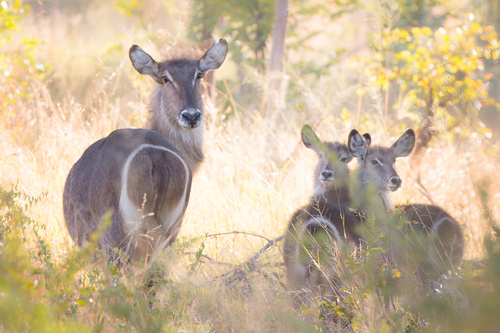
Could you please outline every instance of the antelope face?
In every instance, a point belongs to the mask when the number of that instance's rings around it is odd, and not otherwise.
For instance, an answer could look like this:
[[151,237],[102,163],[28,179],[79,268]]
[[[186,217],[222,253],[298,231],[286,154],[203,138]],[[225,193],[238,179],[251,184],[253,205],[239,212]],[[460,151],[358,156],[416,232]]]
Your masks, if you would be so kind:
[[352,157],[348,150],[347,146],[337,143],[327,142],[329,143],[324,143],[323,149],[318,152],[319,161],[315,170],[315,187],[317,188],[321,186],[324,188],[329,188],[333,186],[338,186],[345,182],[350,173],[347,165],[352,159]]
[[396,162],[396,158],[391,150],[385,148],[377,147],[373,149],[370,149],[367,155],[366,154],[365,167],[370,179],[374,182],[379,192],[396,191],[401,187],[402,181],[395,169],[394,166]]
[[413,130],[409,129],[389,148],[381,147],[370,147],[371,139],[368,134],[360,135],[357,130],[352,130],[349,136],[348,146],[351,154],[359,160],[363,182],[371,181],[375,185],[378,192],[383,192],[396,191],[402,186],[402,181],[395,169],[396,158],[408,156],[413,149],[415,142],[415,134]]
[[339,143],[321,142],[314,132],[309,126],[305,125],[302,130],[302,140],[305,146],[313,150],[317,153],[319,160],[314,173],[315,187],[317,190],[326,190],[338,186],[344,185],[349,174],[349,170],[347,164],[353,159],[347,147],[347,146]]
[[164,115],[179,124],[178,125],[185,129],[194,129],[201,125],[202,121],[202,112],[203,108],[201,94],[200,81],[203,77],[204,73],[198,70],[198,61],[188,60],[190,61],[183,60],[179,61],[170,61],[159,64],[159,75],[161,78],[160,83],[169,106],[169,108],[162,109],[171,113]]
[[225,59],[228,49],[227,43],[224,39],[220,39],[199,59],[192,59],[172,60],[158,63],[138,46],[134,45],[130,48],[129,55],[135,69],[140,73],[146,75],[150,75],[157,83],[161,85],[163,93],[162,102],[167,105],[161,109],[169,113],[164,115],[168,122],[173,123],[177,123],[182,129],[195,129],[201,125],[203,117],[203,107],[201,93],[200,81],[208,71],[218,68],[222,64]]

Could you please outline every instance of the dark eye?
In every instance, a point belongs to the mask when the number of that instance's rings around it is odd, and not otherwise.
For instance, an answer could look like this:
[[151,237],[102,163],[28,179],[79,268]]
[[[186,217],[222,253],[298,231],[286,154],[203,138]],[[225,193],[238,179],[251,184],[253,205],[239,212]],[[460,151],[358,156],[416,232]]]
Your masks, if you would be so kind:
[[378,165],[379,164],[378,160],[374,159],[372,160],[371,161],[372,165]]
[[198,72],[196,78],[198,80],[202,79],[203,78],[205,73],[203,72]]
[[346,160],[346,157],[342,156],[340,159],[340,162],[346,162],[347,158]]
[[167,77],[169,76],[163,75],[162,78],[163,82],[166,83],[170,82],[169,78]]

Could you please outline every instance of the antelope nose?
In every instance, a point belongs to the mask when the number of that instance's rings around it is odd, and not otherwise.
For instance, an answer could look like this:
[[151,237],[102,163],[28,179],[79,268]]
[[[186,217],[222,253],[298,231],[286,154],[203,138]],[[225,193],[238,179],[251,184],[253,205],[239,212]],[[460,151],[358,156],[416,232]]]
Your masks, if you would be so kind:
[[193,128],[198,126],[200,122],[201,118],[201,112],[198,110],[186,110],[181,113],[182,120],[191,127]]
[[329,170],[323,170],[321,173],[322,178],[325,179],[329,179],[333,178],[333,172]]
[[401,186],[402,182],[401,178],[399,177],[391,177],[390,181],[392,185],[393,185],[399,188]]

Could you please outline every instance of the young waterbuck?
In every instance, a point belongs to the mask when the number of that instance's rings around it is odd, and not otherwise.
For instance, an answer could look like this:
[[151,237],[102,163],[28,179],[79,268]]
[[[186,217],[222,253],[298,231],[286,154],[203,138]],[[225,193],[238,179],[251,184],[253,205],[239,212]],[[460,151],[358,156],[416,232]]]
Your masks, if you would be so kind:
[[418,282],[424,285],[431,285],[442,275],[455,270],[462,262],[464,250],[464,238],[462,229],[458,222],[439,206],[422,204],[408,204],[396,206],[398,212],[401,212],[402,217],[407,224],[407,234],[410,230],[415,232],[430,236],[424,249],[426,259],[420,261],[418,272]]
[[202,142],[203,107],[200,89],[200,80],[207,71],[219,68],[226,56],[229,47],[224,39],[220,39],[199,59],[187,59],[171,60],[159,63],[137,46],[132,46],[129,53],[133,66],[139,73],[151,76],[158,84],[152,98],[150,107],[151,115],[148,125],[149,129],[123,129],[112,132],[109,136],[96,142],[89,147],[71,169],[66,181],[63,197],[64,216],[70,236],[80,247],[89,240],[90,235],[98,229],[106,213],[111,212],[109,228],[104,230],[98,244],[105,253],[112,256],[113,248],[118,248],[134,259],[147,259],[153,252],[173,242],[179,230],[189,198],[192,175],[198,168],[203,159]]
[[[390,244],[389,253],[390,259],[400,266],[411,270],[408,276],[416,276],[420,283],[427,284],[435,280],[441,275],[459,264],[462,259],[464,242],[461,228],[457,221],[439,207],[430,205],[401,205],[396,208],[403,213],[403,228],[388,231],[391,235],[416,245],[402,249],[397,243],[397,239],[389,239]],[[356,130],[352,130],[349,136],[348,145],[351,154],[358,159],[359,164],[357,193],[352,195],[362,202],[360,206],[363,213],[369,212],[377,214],[387,214],[387,219],[393,221],[395,208],[391,200],[390,193],[400,189],[402,182],[394,167],[396,158],[408,156],[413,149],[415,142],[415,133],[410,128],[389,148],[377,146],[370,146],[371,138],[366,135],[362,137]],[[402,234],[397,237],[400,229]],[[383,208],[377,207],[381,203]],[[371,185],[374,191],[370,192]]]
[[302,140],[305,146],[315,151],[320,159],[314,172],[315,192],[307,205],[296,211],[290,221],[285,235],[284,254],[288,285],[294,292],[297,303],[307,301],[314,294],[332,302],[343,295],[340,289],[340,273],[341,248],[355,248],[357,241],[354,232],[357,220],[349,211],[350,196],[347,181],[350,172],[346,164],[353,160],[346,145],[338,143],[321,142],[311,128],[307,125],[302,128]]
[[[371,142],[371,137],[367,134],[361,136],[357,130],[353,129],[350,133],[348,139],[348,147],[351,155],[357,158],[359,165],[357,179],[359,183],[353,193],[353,198],[360,206],[361,211],[366,212],[367,209],[390,212],[394,211],[394,204],[392,203],[391,192],[397,191],[402,186],[402,181],[394,167],[397,158],[408,156],[413,149],[415,142],[415,133],[411,128],[407,131],[389,148],[378,146],[370,146]],[[372,205],[369,205],[369,201],[373,201],[371,197],[374,193],[379,201]]]

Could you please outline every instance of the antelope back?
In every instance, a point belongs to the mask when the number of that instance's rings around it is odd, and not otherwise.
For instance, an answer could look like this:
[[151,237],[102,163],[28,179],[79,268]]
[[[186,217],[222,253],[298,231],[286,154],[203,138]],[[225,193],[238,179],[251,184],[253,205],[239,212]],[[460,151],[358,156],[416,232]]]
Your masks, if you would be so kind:
[[340,276],[343,269],[341,261],[341,254],[354,250],[357,243],[357,237],[355,237],[355,228],[358,223],[357,218],[342,208],[328,203],[323,199],[318,199],[296,211],[290,221],[285,235],[284,252],[284,258],[287,275],[287,281],[289,286],[294,293],[294,299],[298,302],[305,302],[313,296],[319,296],[317,293],[319,288],[322,296],[332,302],[342,296]]
[[113,132],[107,137],[92,144],[75,164],[71,170],[66,181],[63,198],[64,215],[69,232],[74,241],[80,246],[89,240],[90,234],[96,231],[106,213],[111,211],[111,226],[105,230],[99,241],[100,247],[110,255],[113,247],[118,247],[132,257],[137,253],[142,257],[149,254],[157,247],[157,243],[166,239],[173,241],[179,229],[189,198],[192,175],[190,168],[177,149],[158,133],[145,129],[122,129]]
[[460,265],[463,257],[464,247],[464,238],[461,226],[454,218],[441,208],[435,205],[417,204],[398,205],[398,210],[402,213],[407,225],[407,232],[414,231],[428,239],[418,243],[422,244],[426,244],[425,249],[426,253],[425,260],[419,264],[422,266],[421,273],[421,280],[426,281],[434,281],[442,274],[447,273]]
[[348,212],[348,190],[345,185],[348,175],[347,163],[352,159],[345,145],[337,143],[322,143],[310,127],[306,125],[302,130],[302,140],[307,147],[314,150],[320,158],[314,174],[316,191],[308,204],[295,212],[288,225],[285,237],[284,254],[288,285],[294,291],[295,299],[298,304],[318,295],[318,289],[323,298],[333,301],[342,294],[339,276],[343,266],[339,264],[339,256],[342,248],[346,248],[355,244],[356,240],[354,229],[357,224],[357,219]]

